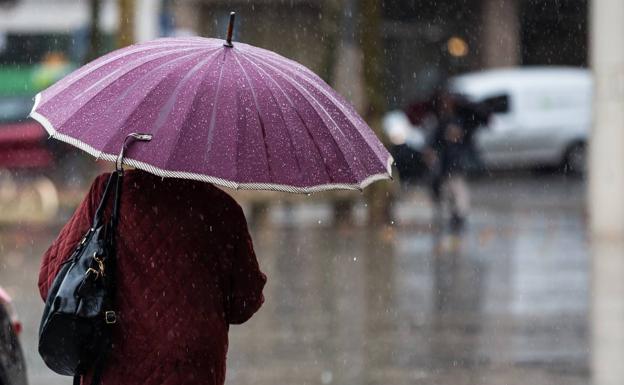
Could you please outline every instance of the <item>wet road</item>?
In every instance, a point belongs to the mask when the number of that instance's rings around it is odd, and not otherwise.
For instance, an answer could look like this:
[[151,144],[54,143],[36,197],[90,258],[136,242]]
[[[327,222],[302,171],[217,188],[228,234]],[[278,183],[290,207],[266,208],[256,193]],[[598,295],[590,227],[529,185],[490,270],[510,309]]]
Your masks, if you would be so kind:
[[[585,234],[584,187],[581,182],[551,176],[538,178],[515,176],[474,183],[475,206],[468,230],[461,240],[444,236],[437,243],[429,230],[430,207],[421,192],[407,191],[395,208],[397,221],[390,231],[371,232],[360,227],[338,230],[330,226],[328,207],[320,204],[272,209],[269,227],[253,230],[254,241],[262,268],[270,279],[265,290],[266,304],[245,326],[232,326],[227,384],[424,384],[561,384],[572,385],[589,383],[588,316],[588,244]],[[67,384],[71,382],[47,372],[36,352],[36,331],[42,306],[36,292],[36,273],[41,253],[59,228],[8,227],[0,228],[0,284],[12,292],[25,325],[23,340],[32,384]]]

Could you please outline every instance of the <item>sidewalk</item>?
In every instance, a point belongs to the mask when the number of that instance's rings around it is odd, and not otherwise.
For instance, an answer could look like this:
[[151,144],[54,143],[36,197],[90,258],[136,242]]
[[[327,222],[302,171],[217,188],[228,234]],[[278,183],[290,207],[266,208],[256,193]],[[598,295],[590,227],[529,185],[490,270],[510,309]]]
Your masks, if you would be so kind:
[[[279,204],[270,210],[270,226],[252,229],[256,254],[269,280],[265,290],[266,304],[248,324],[231,328],[227,384],[332,384],[336,385],[479,384],[586,385],[589,381],[588,318],[588,247],[583,206],[584,185],[560,180],[514,179],[482,182],[473,186],[474,207],[466,234],[460,239],[445,238],[437,245],[428,229],[430,206],[424,192],[416,190],[402,196],[395,208],[397,219],[390,237],[357,226],[345,232],[332,227],[330,206],[318,203],[300,204],[287,208]],[[0,281],[13,297],[25,329],[21,337],[32,385],[68,385],[71,380],[52,374],[37,355],[37,329],[43,305],[35,288],[40,257],[62,224],[60,220],[34,230],[23,227],[0,227],[0,249],[4,265],[0,272]],[[356,209],[357,220],[362,222],[365,210],[361,202]]]

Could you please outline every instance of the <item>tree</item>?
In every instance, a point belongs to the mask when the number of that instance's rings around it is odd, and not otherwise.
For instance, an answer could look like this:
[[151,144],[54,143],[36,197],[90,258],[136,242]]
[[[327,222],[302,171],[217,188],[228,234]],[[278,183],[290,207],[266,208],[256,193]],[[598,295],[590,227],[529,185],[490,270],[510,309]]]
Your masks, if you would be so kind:
[[85,59],[85,63],[91,61],[100,56],[101,52],[101,32],[99,28],[99,18],[101,6],[101,0],[90,0],[89,3],[90,12],[89,29],[89,48]]
[[337,59],[336,50],[340,34],[340,23],[343,0],[323,0],[321,7],[321,30],[324,49],[323,56],[323,63],[320,75],[328,84],[332,85],[334,76],[334,71]]
[[134,43],[134,29],[135,7],[135,0],[119,0],[119,31],[118,38],[117,42],[118,48],[124,47],[130,45]]
[[[360,18],[359,40],[362,52],[365,94],[368,107],[364,117],[380,139],[384,137],[381,128],[381,119],[386,110],[386,101],[383,80],[383,65],[384,59],[382,45],[381,27],[382,15],[382,3],[378,0],[359,0]],[[367,189],[365,194],[367,201],[369,213],[369,225],[374,226],[382,224],[389,224],[391,219],[392,192],[390,182],[382,181],[372,185]]]

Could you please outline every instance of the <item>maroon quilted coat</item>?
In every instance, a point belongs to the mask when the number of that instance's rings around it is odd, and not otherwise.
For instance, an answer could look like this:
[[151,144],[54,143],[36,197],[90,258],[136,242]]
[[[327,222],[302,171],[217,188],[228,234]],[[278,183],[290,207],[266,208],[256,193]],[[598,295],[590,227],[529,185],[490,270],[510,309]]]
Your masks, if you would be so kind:
[[[242,210],[228,194],[209,184],[175,179],[161,179],[143,171],[127,171],[124,177],[118,239],[117,304],[119,320],[113,336],[113,348],[102,378],[102,385],[150,385],[223,384],[225,379],[225,366],[229,325],[244,323],[259,309],[263,302],[262,291],[266,278],[259,268]],[[81,237],[89,227],[108,175],[100,175],[94,182],[87,196],[43,257],[39,279],[40,292],[44,300],[62,261],[69,256]]]

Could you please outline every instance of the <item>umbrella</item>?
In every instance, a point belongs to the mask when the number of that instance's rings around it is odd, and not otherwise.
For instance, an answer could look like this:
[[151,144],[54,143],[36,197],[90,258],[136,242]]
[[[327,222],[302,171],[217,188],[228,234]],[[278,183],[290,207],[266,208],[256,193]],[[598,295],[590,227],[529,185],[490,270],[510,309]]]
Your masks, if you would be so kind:
[[374,181],[390,178],[392,158],[369,127],[348,102],[309,69],[276,53],[249,45],[230,41],[234,18],[232,13],[227,40],[195,37],[185,38],[164,38],[116,50],[78,69],[36,96],[35,103],[30,116],[41,123],[50,136],[73,145],[101,159],[116,161],[118,150],[130,132],[151,133],[152,141],[128,148],[123,163],[160,176],[193,179],[237,189],[261,189],[305,193],[335,189],[361,189]]

